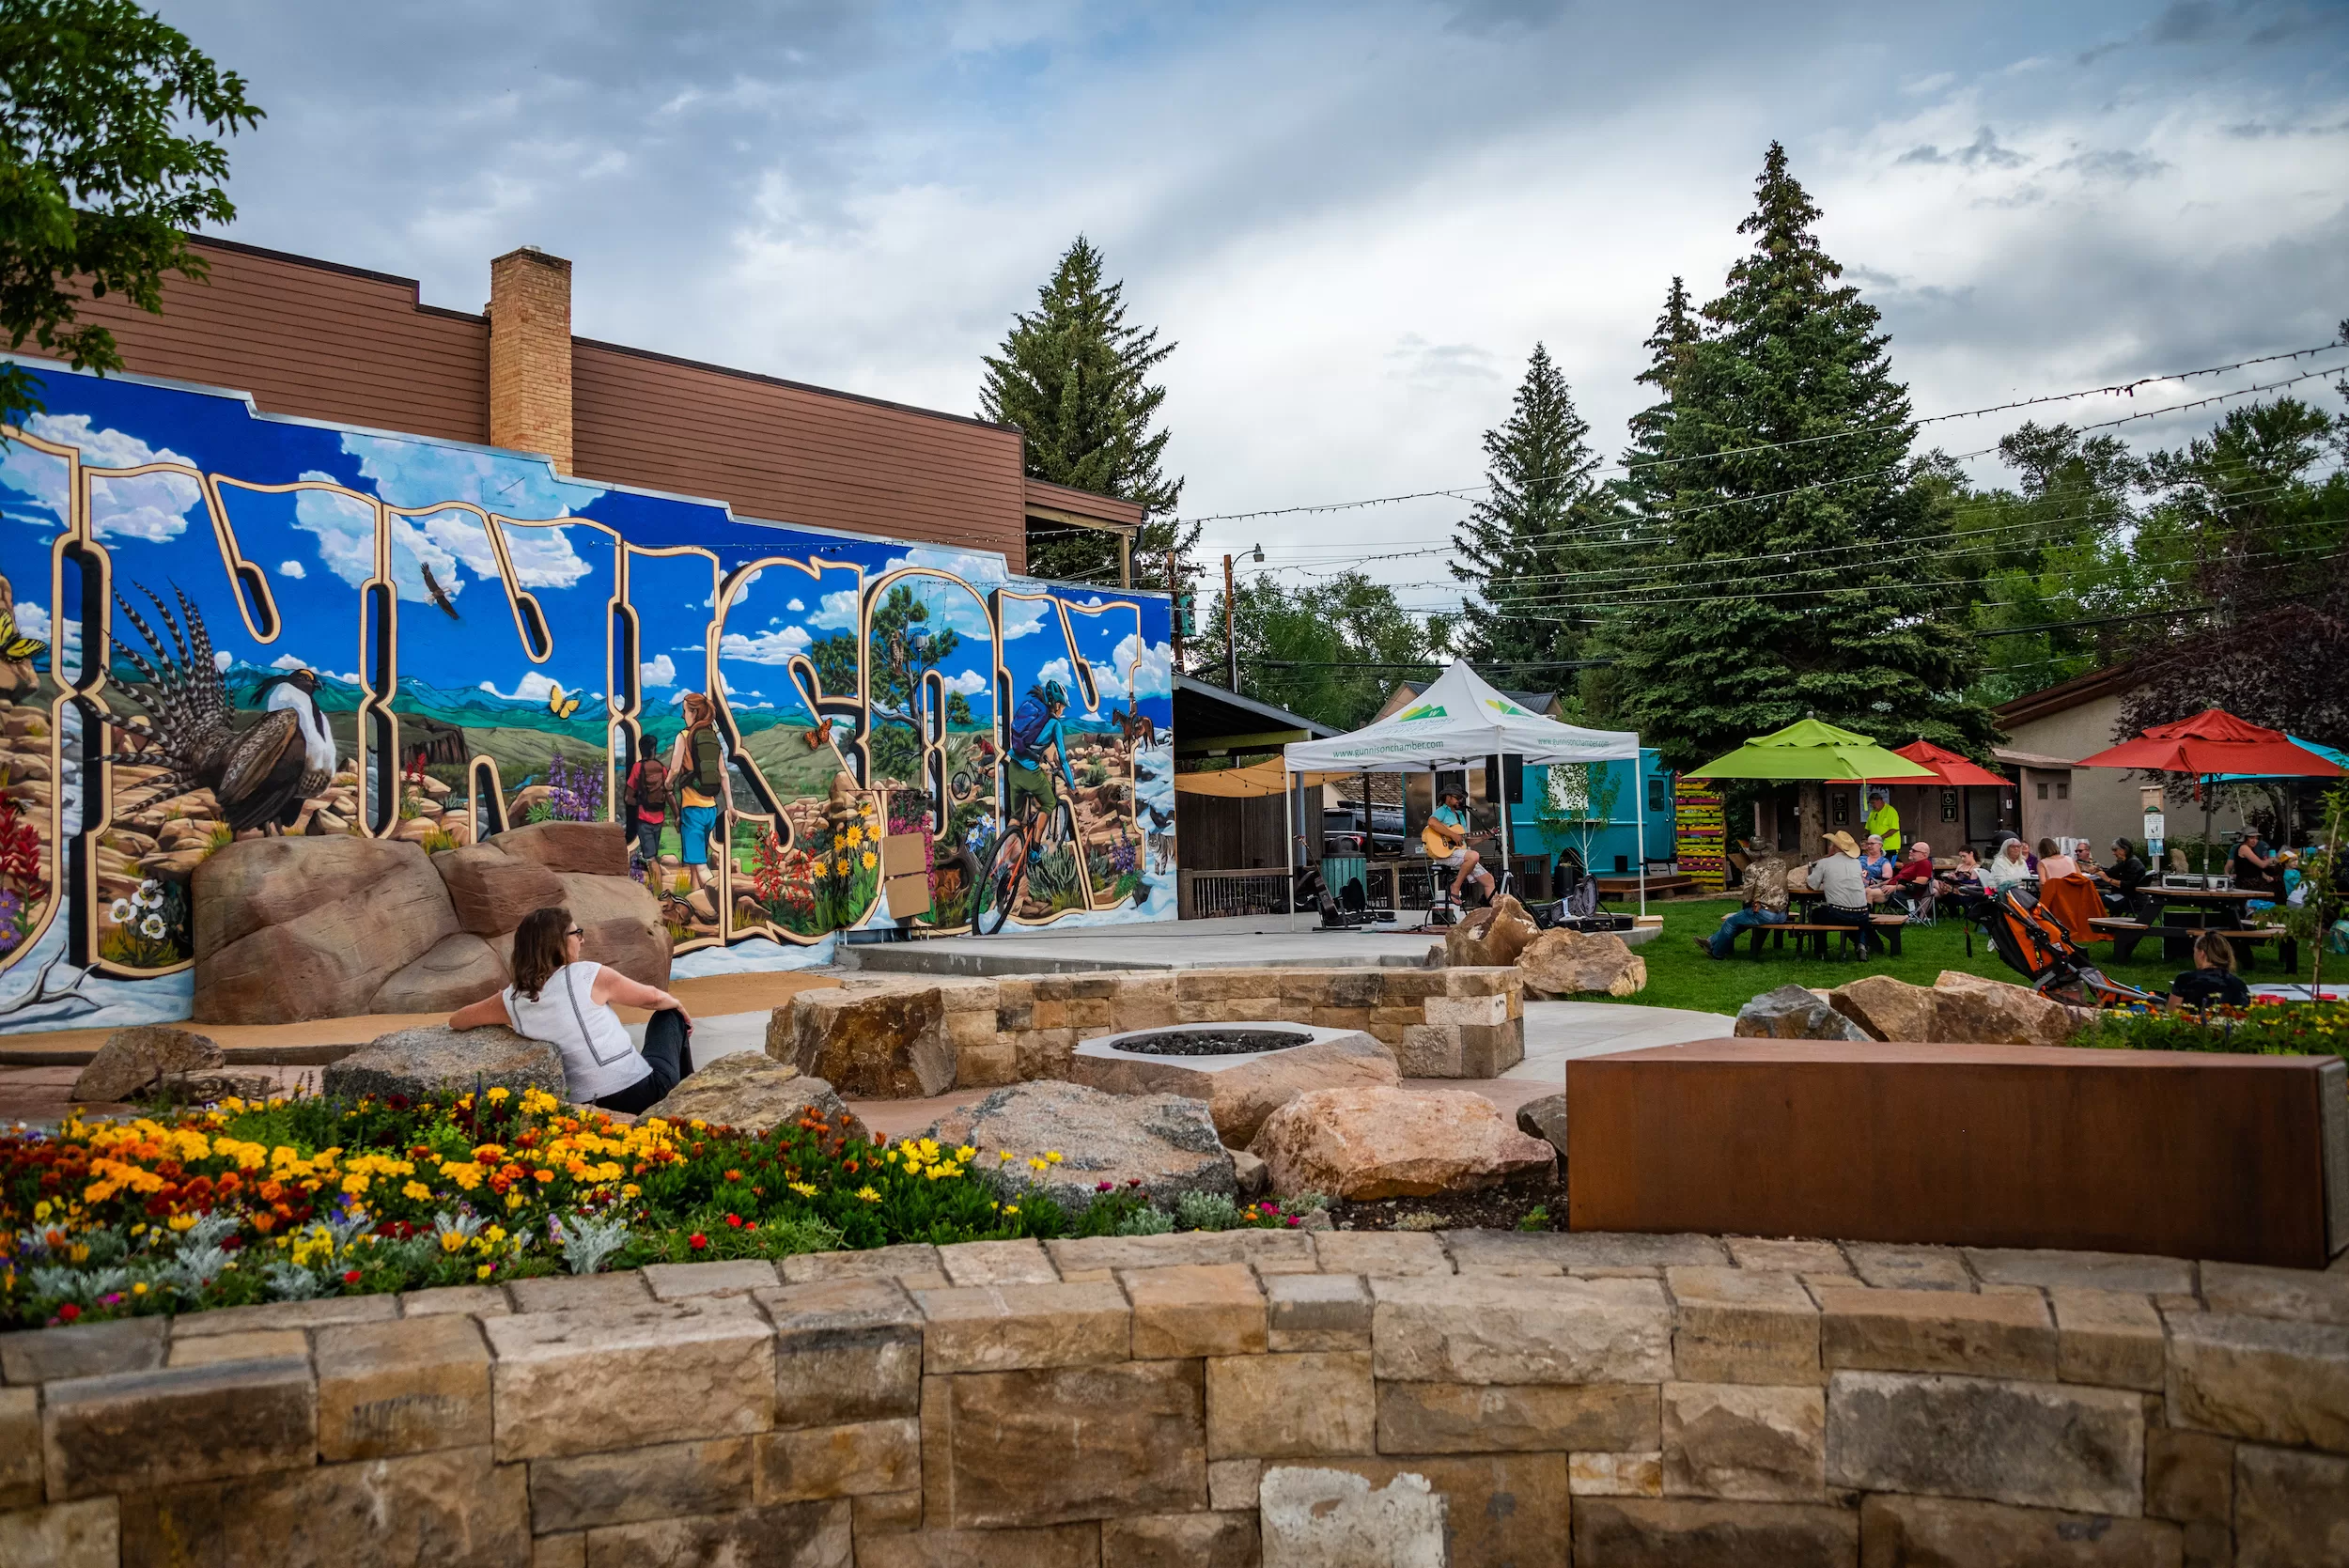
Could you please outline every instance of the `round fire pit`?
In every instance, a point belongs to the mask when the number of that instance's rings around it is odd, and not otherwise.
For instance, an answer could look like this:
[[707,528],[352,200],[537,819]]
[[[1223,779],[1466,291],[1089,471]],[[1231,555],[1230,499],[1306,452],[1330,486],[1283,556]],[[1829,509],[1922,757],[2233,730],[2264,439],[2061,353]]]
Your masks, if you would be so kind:
[[1316,1036],[1308,1029],[1218,1025],[1198,1025],[1130,1032],[1113,1037],[1115,1050],[1158,1057],[1209,1057],[1252,1055],[1310,1044]]

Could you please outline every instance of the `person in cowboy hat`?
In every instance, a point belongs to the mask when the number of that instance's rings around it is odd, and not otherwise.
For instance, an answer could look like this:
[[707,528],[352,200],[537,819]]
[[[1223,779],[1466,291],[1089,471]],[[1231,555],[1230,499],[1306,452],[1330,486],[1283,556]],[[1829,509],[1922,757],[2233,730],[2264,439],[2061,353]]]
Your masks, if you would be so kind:
[[1812,911],[1812,919],[1815,924],[1850,925],[1859,933],[1863,956],[1875,953],[1879,947],[1872,919],[1869,880],[1859,860],[1859,846],[1848,832],[1839,830],[1824,836],[1831,852],[1812,865],[1809,872],[1810,887],[1822,895],[1822,903]]
[[1449,854],[1432,858],[1431,863],[1456,868],[1455,886],[1463,889],[1473,883],[1488,903],[1496,890],[1492,875],[1481,867],[1478,852],[1469,846],[1465,838],[1470,827],[1465,791],[1454,785],[1441,792],[1440,802],[1431,815],[1430,822],[1454,831],[1441,835],[1454,846]]

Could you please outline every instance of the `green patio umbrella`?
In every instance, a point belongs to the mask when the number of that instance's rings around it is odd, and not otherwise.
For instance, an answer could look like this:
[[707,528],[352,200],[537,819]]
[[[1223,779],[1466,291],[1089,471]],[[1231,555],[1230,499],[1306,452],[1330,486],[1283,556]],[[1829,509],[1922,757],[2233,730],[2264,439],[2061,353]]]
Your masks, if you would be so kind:
[[1691,778],[1785,781],[1890,781],[1904,779],[1932,780],[1937,774],[1864,737],[1809,717],[1770,734],[1750,739],[1734,752],[1685,775]]

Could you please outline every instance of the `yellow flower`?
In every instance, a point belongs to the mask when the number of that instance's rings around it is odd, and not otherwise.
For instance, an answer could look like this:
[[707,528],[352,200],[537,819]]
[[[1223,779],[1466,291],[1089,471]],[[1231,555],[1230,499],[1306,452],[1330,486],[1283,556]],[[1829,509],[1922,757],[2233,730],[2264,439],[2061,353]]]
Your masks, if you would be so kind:
[[834,865],[834,875],[845,877],[850,873],[850,862],[844,856],[837,860]]
[[520,1208],[524,1201],[521,1193],[514,1193],[507,1196],[506,1206],[510,1212]]
[[488,1280],[493,1272],[493,1265],[485,1263],[479,1265],[476,1270],[476,1279]]
[[490,1088],[487,1093],[487,1098],[490,1104],[494,1105],[502,1103],[510,1096],[510,1091],[503,1086]]
[[508,1234],[500,1226],[493,1223],[484,1233],[488,1240],[492,1243],[501,1242],[506,1239]]
[[863,842],[863,832],[862,827],[852,824],[846,831],[845,840],[848,846],[853,847],[860,845]]
[[1061,1163],[1063,1159],[1062,1154],[1057,1151],[1048,1151],[1045,1157],[1050,1163],[1056,1164]]
[[1006,1215],[1017,1215],[1019,1211],[1019,1206],[1015,1204],[1004,1206],[1003,1212]]
[[795,1182],[788,1184],[791,1190],[806,1198],[813,1198],[817,1196],[818,1190],[814,1185],[802,1182]]
[[1032,1169],[1040,1172],[1048,1169],[1048,1163],[1044,1158],[1032,1157],[1026,1161]]
[[140,1281],[133,1284],[132,1295],[143,1295],[148,1294],[149,1286],[144,1281]]
[[1008,1162],[1014,1157],[1011,1152],[1007,1150],[999,1150],[999,1160],[1004,1162]]
[[964,1162],[968,1162],[975,1157],[976,1151],[972,1146],[964,1145],[957,1148],[955,1152],[956,1158]]
[[635,1183],[626,1183],[620,1188],[621,1195],[625,1198],[633,1198],[640,1195],[641,1189]]
[[861,864],[863,870],[872,870],[877,866],[878,859],[874,852],[867,850],[861,855]]
[[855,1195],[859,1200],[870,1203],[878,1203],[881,1201],[881,1195],[874,1188],[868,1185],[859,1189]]
[[466,1237],[460,1233],[454,1230],[441,1233],[440,1243],[444,1252],[453,1254],[461,1251],[466,1244]]
[[402,1196],[416,1202],[428,1202],[432,1197],[431,1189],[421,1182],[411,1180],[402,1188]]
[[196,1216],[182,1214],[171,1216],[166,1222],[169,1228],[175,1232],[184,1232],[194,1227],[196,1222]]
[[34,1216],[37,1221],[46,1221],[50,1217],[53,1211],[53,1203],[45,1199],[36,1203],[34,1206]]

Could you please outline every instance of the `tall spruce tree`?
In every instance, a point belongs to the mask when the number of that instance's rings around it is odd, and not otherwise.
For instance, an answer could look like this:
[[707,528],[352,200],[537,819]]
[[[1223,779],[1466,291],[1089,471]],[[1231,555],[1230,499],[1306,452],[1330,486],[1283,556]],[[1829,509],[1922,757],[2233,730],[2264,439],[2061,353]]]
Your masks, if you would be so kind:
[[1655,331],[1642,346],[1650,352],[1650,365],[1634,380],[1654,389],[1659,400],[1633,415],[1628,422],[1630,436],[1622,488],[1627,498],[1646,513],[1669,505],[1670,468],[1659,464],[1664,453],[1665,432],[1671,421],[1674,383],[1682,364],[1702,337],[1701,325],[1683,276],[1673,275]]
[[1620,541],[1621,520],[1613,496],[1595,480],[1600,460],[1587,442],[1589,427],[1575,408],[1567,383],[1542,344],[1536,343],[1507,421],[1485,433],[1488,493],[1452,536],[1456,555],[1449,564],[1455,579],[1471,584],[1479,603],[1463,608],[1462,653],[1517,685],[1537,684],[1557,673],[1547,667],[1580,658],[1586,635],[1582,620],[1552,614],[1543,603],[1605,558]]
[[[1103,255],[1081,234],[1062,256],[1033,313],[1017,315],[998,354],[988,356],[980,404],[983,417],[1024,431],[1028,476],[1143,505],[1148,514],[1133,548],[1136,582],[1163,588],[1167,551],[1188,557],[1199,536],[1199,524],[1181,525],[1170,516],[1178,502],[1184,480],[1161,473],[1161,459],[1172,432],[1150,429],[1167,394],[1148,377],[1177,347],[1159,343],[1158,331],[1128,324],[1122,282],[1104,282]],[[1039,529],[1029,544],[1029,569],[1040,576],[1067,580],[1114,581],[1118,554],[1112,536],[1088,529]]]
[[1773,142],[1757,183],[1756,210],[1739,226],[1754,248],[1730,270],[1725,292],[1704,307],[1702,337],[1677,350],[1669,410],[1657,427],[1655,481],[1663,510],[1658,571],[1625,597],[1620,713],[1675,767],[1692,767],[1755,735],[1811,715],[1894,744],[1920,737],[1979,754],[1992,736],[1988,712],[1963,700],[1971,646],[1938,579],[1950,521],[1911,447],[1915,433],[1905,386],[1892,378],[1877,312],[1846,285],[1812,230],[1820,215]]

